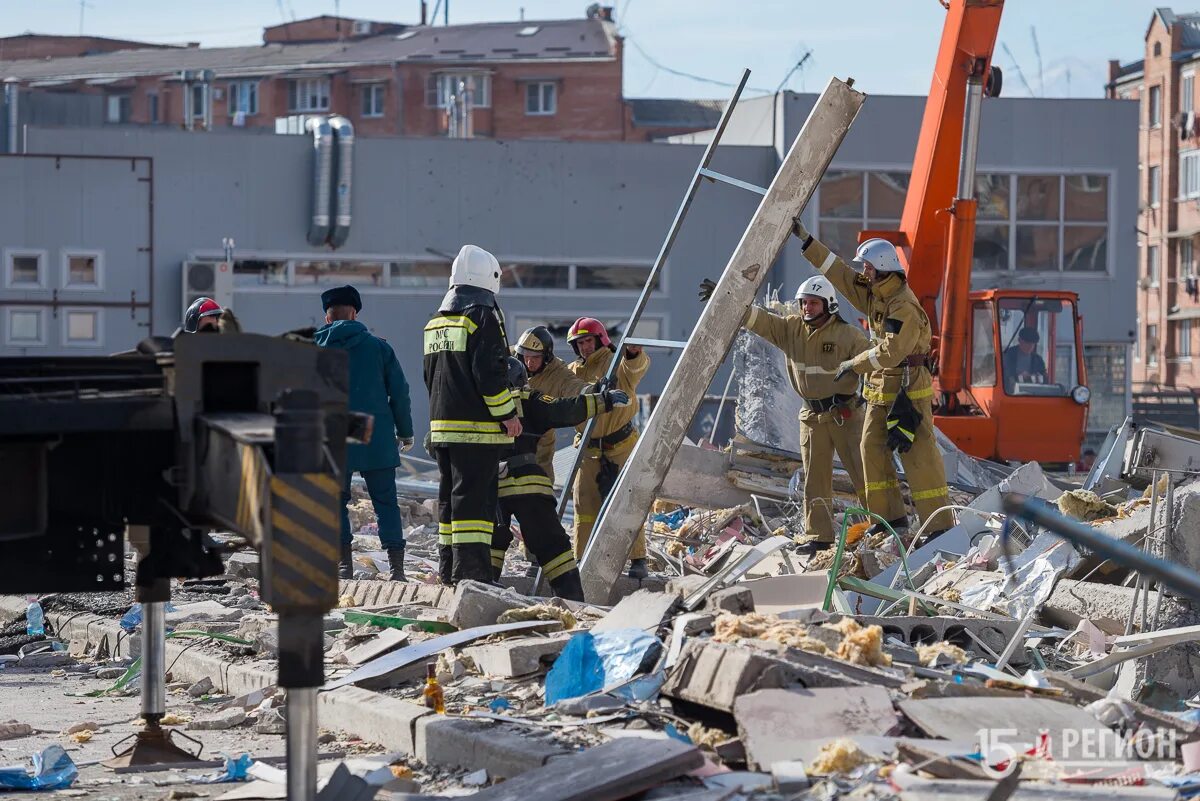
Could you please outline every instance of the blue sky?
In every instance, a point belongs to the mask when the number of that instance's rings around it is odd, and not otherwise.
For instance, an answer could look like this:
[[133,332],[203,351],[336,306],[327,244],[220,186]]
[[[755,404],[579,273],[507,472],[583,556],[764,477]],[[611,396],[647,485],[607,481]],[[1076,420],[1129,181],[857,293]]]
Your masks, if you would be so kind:
[[[786,86],[797,91],[821,89],[830,75],[854,77],[862,90],[874,94],[926,94],[944,14],[937,0],[740,0],[612,0],[627,43],[625,93],[634,97],[726,97],[729,90],[720,84],[734,81],[744,66],[752,69],[751,87],[772,92],[801,58],[812,51],[803,69],[792,75]],[[1007,0],[1000,37],[995,59],[1005,71],[1006,96],[1095,97],[1102,95],[1109,57],[1129,61],[1141,57],[1145,29],[1158,2],[1139,0]],[[287,19],[329,14],[403,22],[417,20],[418,0],[83,0],[83,31],[87,34],[168,42],[199,41],[207,47],[259,43],[261,28]],[[80,30],[80,0],[0,0],[0,34],[27,32],[74,34]],[[450,23],[517,19],[523,8],[526,20],[582,16],[588,0],[442,0],[450,3]],[[1179,6],[1174,9],[1182,14],[1198,8]],[[1017,77],[1016,62],[1029,87]]]

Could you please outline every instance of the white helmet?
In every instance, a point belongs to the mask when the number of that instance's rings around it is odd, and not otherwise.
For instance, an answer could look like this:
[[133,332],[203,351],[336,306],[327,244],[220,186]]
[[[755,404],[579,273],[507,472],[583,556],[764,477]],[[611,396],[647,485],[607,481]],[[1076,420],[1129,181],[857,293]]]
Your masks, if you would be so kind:
[[805,295],[819,297],[825,301],[825,311],[832,315],[838,311],[838,304],[837,297],[830,283],[824,278],[820,276],[813,276],[802,283],[796,293],[795,298],[798,302]]
[[493,254],[475,245],[463,245],[453,262],[450,279],[450,286],[472,286],[498,293],[500,286],[500,265]]
[[861,267],[869,262],[874,269],[880,273],[896,272],[900,273],[904,272],[895,247],[892,243],[880,238],[871,238],[861,244],[858,248],[853,262]]

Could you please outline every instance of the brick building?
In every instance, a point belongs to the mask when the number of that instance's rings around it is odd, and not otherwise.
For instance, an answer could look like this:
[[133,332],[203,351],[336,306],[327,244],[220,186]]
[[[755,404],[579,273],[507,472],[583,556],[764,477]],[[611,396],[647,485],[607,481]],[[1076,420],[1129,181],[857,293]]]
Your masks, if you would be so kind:
[[488,137],[502,139],[641,140],[711,127],[720,113],[711,103],[687,101],[644,101],[636,107],[622,97],[623,45],[607,8],[592,8],[586,18],[442,26],[410,25],[324,16],[265,28],[263,45],[226,48],[133,48],[112,52],[0,61],[0,80],[17,83],[23,93],[103,99],[104,124],[167,125],[199,130],[233,127],[274,130],[278,119],[295,115],[336,113],[348,117],[361,135]]
[[25,33],[12,36],[0,37],[0,61],[54,58],[91,55],[121,50],[138,49],[167,49],[175,46],[93,36],[68,36]]
[[1135,391],[1200,389],[1200,368],[1195,357],[1200,350],[1200,287],[1197,282],[1197,241],[1200,236],[1200,129],[1196,112],[1198,101],[1196,76],[1200,62],[1200,14],[1176,14],[1166,7],[1155,10],[1146,31],[1144,59],[1126,64],[1110,60],[1107,96],[1116,99],[1139,101],[1139,180],[1137,328],[1133,378]]

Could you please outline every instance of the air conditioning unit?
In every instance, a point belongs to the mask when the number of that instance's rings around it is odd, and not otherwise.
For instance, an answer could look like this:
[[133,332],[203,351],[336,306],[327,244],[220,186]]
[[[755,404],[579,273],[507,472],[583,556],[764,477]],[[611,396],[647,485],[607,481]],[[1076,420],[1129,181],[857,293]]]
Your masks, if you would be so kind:
[[233,306],[233,270],[228,262],[190,261],[183,263],[181,280],[182,290],[182,303],[180,311],[181,320],[184,311],[199,297],[209,297],[225,309]]

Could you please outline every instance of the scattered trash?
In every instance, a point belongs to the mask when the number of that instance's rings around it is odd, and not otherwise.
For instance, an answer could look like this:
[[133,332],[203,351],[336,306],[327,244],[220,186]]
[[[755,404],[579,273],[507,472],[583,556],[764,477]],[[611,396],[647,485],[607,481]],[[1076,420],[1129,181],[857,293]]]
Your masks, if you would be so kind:
[[61,746],[53,745],[31,756],[32,767],[28,770],[23,766],[0,767],[0,788],[12,790],[57,790],[70,787],[78,775],[78,770],[68,754]]
[[560,654],[546,678],[545,704],[549,706],[565,699],[574,698],[628,681],[641,671],[647,659],[655,659],[662,643],[655,637],[635,628],[596,633],[586,632],[574,635]]
[[33,600],[28,606],[26,610],[26,634],[31,637],[38,636],[44,636],[45,632],[44,623],[45,619],[44,612],[41,605],[37,600]]
[[7,722],[0,722],[0,741],[9,740],[29,736],[35,732],[30,724],[10,720]]

